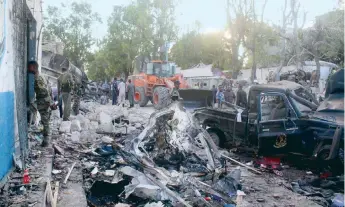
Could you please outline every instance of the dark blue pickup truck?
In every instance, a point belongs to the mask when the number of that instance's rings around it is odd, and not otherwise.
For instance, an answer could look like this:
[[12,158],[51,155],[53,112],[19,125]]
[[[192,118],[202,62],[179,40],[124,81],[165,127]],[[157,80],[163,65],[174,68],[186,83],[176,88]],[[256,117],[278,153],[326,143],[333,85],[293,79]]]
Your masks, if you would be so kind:
[[[199,108],[194,111],[194,116],[202,126],[206,128],[214,140],[220,147],[224,147],[226,143],[234,143],[239,141],[257,148],[260,154],[300,153],[320,158],[324,160],[332,160],[339,157],[343,163],[344,149],[344,79],[340,80],[331,78],[327,87],[326,98],[320,105],[311,93],[302,86],[296,83],[288,81],[282,81],[261,85],[256,85],[251,87],[248,95],[248,108],[241,108],[231,105],[221,109],[209,107]],[[344,70],[340,70],[332,77],[344,77]]]

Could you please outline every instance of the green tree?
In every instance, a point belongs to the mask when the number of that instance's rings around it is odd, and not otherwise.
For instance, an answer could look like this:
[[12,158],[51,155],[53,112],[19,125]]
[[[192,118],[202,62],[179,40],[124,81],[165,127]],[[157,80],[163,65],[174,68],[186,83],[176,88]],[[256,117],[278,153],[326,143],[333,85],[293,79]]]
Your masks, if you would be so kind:
[[177,65],[184,69],[189,68],[201,62],[205,64],[213,64],[214,67],[225,69],[228,69],[229,64],[229,53],[230,52],[226,51],[224,39],[224,31],[204,34],[198,32],[194,30],[183,35],[176,43],[171,50],[171,57],[173,61],[177,63]]
[[174,12],[175,4],[173,0],[164,1],[160,0],[137,0],[126,6],[115,6],[111,15],[108,20],[108,30],[107,34],[99,48],[99,51],[102,56],[98,57],[90,63],[88,68],[89,74],[95,74],[96,67],[91,67],[94,63],[98,61],[97,58],[101,59],[105,58],[104,62],[107,62],[107,66],[104,74],[111,77],[117,74],[121,74],[127,77],[127,76],[133,72],[132,64],[136,57],[142,55],[150,58],[159,58],[158,48],[164,44],[165,42],[174,40],[176,36],[176,28],[174,20]]
[[[252,21],[248,23],[249,30],[245,36],[245,40],[244,45],[246,50],[250,51],[248,56],[247,54],[248,59],[244,67],[247,68],[252,68],[257,66],[260,67],[270,67],[279,65],[280,58],[278,54],[271,52],[279,43],[279,38],[273,30],[273,28],[263,22],[256,22],[254,25]],[[256,61],[254,64],[253,57],[254,57],[252,49],[255,49],[255,57]],[[252,46],[254,41],[253,38],[255,38],[255,47]]]
[[[56,37],[64,43],[64,54],[73,64],[79,68],[83,68],[83,65],[86,63],[87,59],[90,55],[90,48],[95,44],[95,39],[91,35],[91,28],[93,24],[101,22],[98,14],[93,12],[90,4],[84,2],[80,3],[76,2],[72,2],[69,9],[64,5],[60,8],[53,6],[48,6],[47,14],[44,19],[45,23],[45,27],[43,37],[46,40],[50,40]],[[62,12],[67,12],[65,11],[69,11],[69,15],[64,16]]]

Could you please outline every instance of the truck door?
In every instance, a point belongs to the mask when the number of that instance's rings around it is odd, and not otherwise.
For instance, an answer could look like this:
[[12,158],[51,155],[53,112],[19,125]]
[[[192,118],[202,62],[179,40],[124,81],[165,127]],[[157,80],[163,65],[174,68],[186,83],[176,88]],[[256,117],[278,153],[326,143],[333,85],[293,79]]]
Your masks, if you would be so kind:
[[260,153],[269,154],[274,154],[285,153],[293,151],[299,151],[302,144],[301,139],[302,138],[297,135],[301,133],[295,123],[297,118],[297,116],[285,94],[281,93],[273,92],[269,92],[265,93],[261,93],[258,97],[258,123],[257,127],[258,135],[258,145]]

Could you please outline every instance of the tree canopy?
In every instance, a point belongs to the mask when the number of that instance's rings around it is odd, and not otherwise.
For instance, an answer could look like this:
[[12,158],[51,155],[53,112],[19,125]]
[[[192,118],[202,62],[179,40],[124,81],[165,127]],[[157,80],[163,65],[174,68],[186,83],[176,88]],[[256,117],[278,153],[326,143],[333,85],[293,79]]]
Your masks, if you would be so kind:
[[[85,66],[91,79],[100,80],[110,79],[116,76],[128,76],[134,72],[134,64],[138,59],[165,59],[160,51],[165,43],[175,43],[170,51],[169,60],[173,61],[183,69],[189,68],[201,62],[225,70],[238,71],[243,68],[253,68],[252,79],[256,79],[254,70],[258,67],[282,67],[288,64],[298,65],[307,60],[314,60],[318,63],[321,60],[335,63],[343,67],[344,61],[344,15],[343,10],[334,10],[317,17],[313,26],[305,29],[304,24],[298,25],[296,19],[307,16],[300,8],[298,0],[285,0],[285,6],[282,11],[283,20],[281,25],[271,25],[264,21],[263,17],[266,5],[269,1],[264,1],[261,11],[254,7],[254,0],[241,1],[235,0],[227,0],[227,22],[223,30],[211,33],[200,33],[200,23],[196,23],[195,29],[182,34],[178,35],[178,28],[175,22],[175,11],[178,0],[133,0],[130,4],[123,6],[115,6],[107,22],[108,32],[96,47],[95,40],[91,35],[92,25],[101,21],[98,14],[93,12],[90,4],[72,2],[67,16],[62,14],[61,10],[67,8],[63,4],[61,8],[49,6],[45,22],[44,39],[55,37],[61,40],[65,44],[64,55],[74,64],[79,67]],[[92,53],[91,48],[97,48]]]
[[[46,40],[51,40],[57,38],[64,43],[64,55],[75,65],[80,68],[82,68],[84,63],[88,61],[88,58],[91,53],[90,51],[91,47],[95,44],[95,39],[91,35],[91,30],[93,24],[101,21],[97,13],[92,12],[92,8],[90,4],[84,3],[72,2],[68,10],[66,5],[62,4],[60,8],[53,6],[48,6],[47,14],[44,18],[45,26],[43,37]],[[63,12],[69,11],[69,15],[63,15]]]

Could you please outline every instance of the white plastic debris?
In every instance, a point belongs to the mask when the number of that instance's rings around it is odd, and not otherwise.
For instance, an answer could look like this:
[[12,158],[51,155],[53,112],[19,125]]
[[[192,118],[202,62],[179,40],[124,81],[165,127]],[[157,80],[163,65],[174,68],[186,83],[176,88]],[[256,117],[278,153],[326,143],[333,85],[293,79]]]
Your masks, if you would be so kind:
[[97,166],[91,171],[91,175],[96,175],[98,172],[99,171]]
[[237,117],[236,121],[238,122],[242,122],[241,117],[241,115],[243,111],[242,109],[238,109]]
[[237,194],[236,201],[237,205],[241,204],[243,200],[243,196],[247,195],[242,191],[241,190],[237,190]]
[[164,207],[164,204],[160,201],[156,203],[148,203],[143,207]]
[[59,174],[63,171],[54,169],[53,171],[52,169],[52,174],[57,175],[55,174]]
[[306,173],[307,175],[311,175],[314,174],[310,171],[307,171]]
[[113,142],[114,140],[114,139],[108,136],[104,136],[100,139],[102,139],[102,142],[109,144]]
[[122,203],[119,203],[114,206],[116,207],[131,207],[131,205]]
[[71,129],[71,121],[63,121],[63,123],[62,121],[59,129],[59,132],[64,133],[70,133]]
[[119,182],[123,180],[123,178],[122,173],[121,173],[118,171],[116,171],[113,178],[111,182],[112,183],[114,184]]
[[115,174],[115,170],[106,170],[104,173],[105,176],[114,176]]

